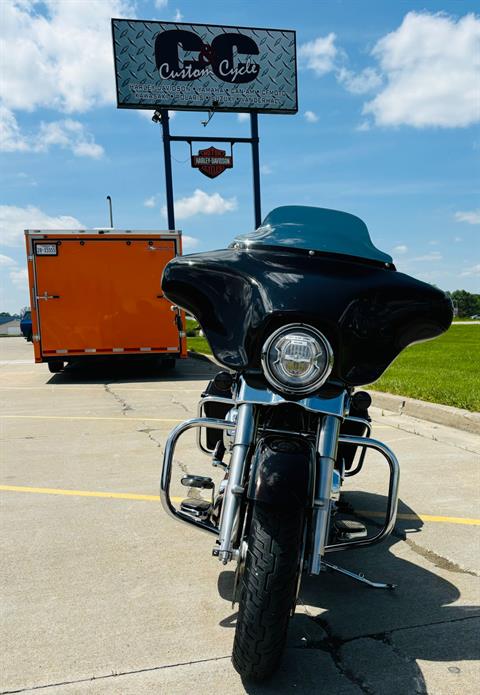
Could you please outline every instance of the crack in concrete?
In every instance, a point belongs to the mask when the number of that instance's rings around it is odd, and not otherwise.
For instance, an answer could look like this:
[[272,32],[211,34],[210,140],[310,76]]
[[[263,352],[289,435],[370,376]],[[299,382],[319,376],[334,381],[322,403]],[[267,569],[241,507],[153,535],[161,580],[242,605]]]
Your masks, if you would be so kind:
[[[450,572],[464,574],[480,578],[480,574],[472,570],[466,569],[429,549],[423,547],[409,538],[406,532],[402,530],[393,529],[391,535],[406,543],[411,550],[428,561],[435,566]],[[383,527],[381,523],[370,517],[365,516],[353,509],[351,505],[347,503],[342,511],[352,514],[361,521],[366,522],[378,528]]]
[[342,645],[348,643],[335,635],[329,623],[320,616],[312,618],[316,623],[320,625],[328,636],[318,644],[317,648],[322,650],[330,655],[340,675],[358,688],[365,695],[375,695],[374,691],[369,688],[366,683],[348,668],[344,662],[341,652]]
[[188,407],[183,403],[177,399],[176,398],[174,394],[172,394],[171,399],[170,399],[173,405],[179,405],[188,415],[190,412],[190,411]]
[[468,570],[429,549],[424,548],[407,537],[403,539],[411,550],[431,563],[435,566],[450,572],[464,574],[476,577],[480,577],[480,574],[472,570]]
[[83,683],[87,683],[99,680],[103,680],[125,676],[134,675],[164,670],[181,666],[188,666],[200,663],[214,662],[231,658],[229,654],[228,656],[215,657],[206,659],[202,659],[163,665],[163,666],[150,667],[142,669],[136,669],[129,671],[114,672],[110,674],[105,674],[88,678],[83,678],[70,680],[11,690],[0,691],[0,695],[12,695],[17,693],[32,692],[38,690]]
[[[444,625],[474,619],[480,619],[480,615],[466,616],[462,618],[457,618],[396,628],[391,630],[368,634],[359,635],[351,638],[343,639],[336,635],[328,621],[320,616],[314,617],[309,613],[307,607],[303,604],[307,617],[320,625],[327,635],[325,639],[309,643],[301,649],[317,649],[329,653],[339,673],[354,685],[358,687],[365,695],[377,695],[363,680],[350,670],[344,663],[341,650],[345,645],[364,639],[370,639],[380,641],[387,645],[395,655],[407,664],[416,666],[416,659],[405,654],[393,644],[392,637],[395,633],[407,630],[416,629],[438,625]],[[418,683],[421,689],[416,689],[415,695],[427,695],[422,683]]]
[[[105,392],[112,396],[121,406],[122,414],[125,415],[128,411],[132,411],[135,409],[126,400],[113,391],[112,385],[105,383],[104,386]],[[148,427],[147,423],[145,420],[144,427],[136,431],[146,434],[150,440],[161,450],[162,456],[164,451],[163,444],[154,437],[152,436],[152,432],[157,431],[153,428]],[[188,474],[187,465],[177,458],[173,461],[178,464],[183,473]],[[172,402],[181,406],[188,412],[188,409],[181,403],[172,397]]]
[[411,625],[394,628],[390,630],[374,633],[370,633],[359,635],[345,639],[335,636],[328,622],[321,616],[312,617],[311,615],[308,616],[323,628],[327,634],[332,634],[334,640],[338,642],[342,646],[361,639],[372,639],[384,641],[387,636],[389,638],[398,632],[440,625],[444,625],[471,620],[480,620],[480,612],[479,614],[455,618]]
[[[150,441],[152,441],[160,450],[163,457],[164,449],[162,442],[158,441],[151,433],[157,431],[156,429],[145,426],[145,428],[139,429],[136,431],[146,434]],[[174,459],[174,464],[177,464],[183,473],[187,475],[189,474],[188,468],[186,463],[185,463],[176,457]]]
[[[441,434],[424,432],[417,429],[416,423],[400,423],[384,422],[382,418],[387,417],[391,414],[388,410],[386,416],[372,417],[373,430],[376,422],[379,425],[387,425],[392,428],[397,430],[403,432],[429,440],[437,442],[443,445],[452,447],[469,453],[478,454],[478,448],[471,448],[469,444],[447,440]],[[420,422],[426,422],[431,425],[438,427],[448,427],[444,425],[425,420]],[[396,416],[401,417],[401,413],[392,413]],[[464,430],[456,430],[461,433]],[[407,417],[414,417],[412,416],[404,416]],[[465,434],[472,434],[468,432]]]
[[104,388],[105,392],[112,396],[121,406],[122,414],[126,414],[126,412],[134,410],[134,408],[128,404],[126,400],[121,397],[112,390],[112,385],[105,383]]

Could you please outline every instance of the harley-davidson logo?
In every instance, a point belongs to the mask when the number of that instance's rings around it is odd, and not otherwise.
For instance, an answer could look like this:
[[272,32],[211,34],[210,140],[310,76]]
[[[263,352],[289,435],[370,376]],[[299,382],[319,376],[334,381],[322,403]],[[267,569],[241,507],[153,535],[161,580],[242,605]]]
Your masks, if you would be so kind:
[[197,168],[206,176],[210,178],[215,178],[229,168],[233,168],[233,156],[226,155],[226,151],[211,147],[199,151],[197,155],[192,155],[191,160],[191,164],[193,168]]

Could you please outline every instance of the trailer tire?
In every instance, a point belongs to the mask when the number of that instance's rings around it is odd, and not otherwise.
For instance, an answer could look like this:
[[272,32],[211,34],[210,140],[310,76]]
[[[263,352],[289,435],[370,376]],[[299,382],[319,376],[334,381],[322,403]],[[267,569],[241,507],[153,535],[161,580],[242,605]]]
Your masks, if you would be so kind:
[[64,364],[63,360],[58,359],[48,360],[48,368],[51,373],[56,373],[61,372],[64,368]]

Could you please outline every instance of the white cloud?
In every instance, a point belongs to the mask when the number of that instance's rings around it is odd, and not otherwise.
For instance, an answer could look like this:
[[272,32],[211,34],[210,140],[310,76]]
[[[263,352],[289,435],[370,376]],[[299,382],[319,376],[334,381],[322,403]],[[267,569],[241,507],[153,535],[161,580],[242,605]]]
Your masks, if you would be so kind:
[[465,271],[461,273],[461,276],[465,277],[466,276],[476,275],[480,275],[480,264],[478,264],[466,269]]
[[[175,215],[178,220],[188,218],[198,214],[223,214],[237,209],[237,203],[236,196],[225,200],[218,192],[210,195],[199,189],[196,189],[192,196],[186,197],[175,201]],[[166,217],[166,206],[162,206],[162,214]]]
[[192,249],[197,247],[199,243],[199,239],[186,235],[182,235],[182,243],[183,251]]
[[240,122],[245,122],[249,120],[250,118],[250,114],[248,113],[243,113],[243,112],[237,114],[237,120]]
[[65,149],[69,149],[77,156],[85,156],[97,159],[104,155],[103,147],[95,143],[93,136],[86,130],[85,126],[76,120],[68,119],[46,123],[41,123],[39,131],[34,139],[37,140],[37,145],[32,148],[37,151],[44,152],[48,151],[51,146],[55,145]]
[[51,216],[39,209],[33,206],[28,206],[24,208],[8,205],[0,205],[0,245],[12,247],[19,246],[23,243],[24,229],[75,229],[82,228],[82,224],[76,218],[69,216]]
[[459,127],[471,125],[480,119],[480,105],[478,86],[478,72],[480,65],[480,20],[471,13],[457,20],[442,13],[433,14],[412,11],[405,16],[399,28],[380,39],[373,50],[373,55],[378,59],[381,71],[386,80],[386,86],[374,99],[364,105],[364,113],[372,115],[377,125],[386,126],[408,125],[419,128],[431,126],[446,127]]
[[154,4],[157,9],[162,9],[166,7],[168,3],[168,0],[155,0]]
[[93,135],[78,121],[71,119],[65,119],[48,123],[42,122],[36,132],[22,133],[13,112],[3,106],[0,106],[0,151],[9,152],[19,151],[24,152],[48,152],[52,146],[58,146],[64,149],[69,149],[77,156],[84,156],[97,159],[104,155],[103,147],[95,142]]
[[183,18],[183,15],[177,7],[174,17],[174,22],[181,22]]
[[433,252],[420,256],[409,259],[411,261],[439,261],[443,258],[439,251],[433,251]]
[[382,83],[382,77],[374,68],[366,68],[359,73],[355,73],[347,68],[343,67],[337,71],[337,80],[350,92],[354,94],[364,94],[376,90]]
[[106,104],[114,103],[115,91],[111,42],[110,17],[135,17],[134,5],[126,0],[71,0],[65,2],[46,0],[43,4],[47,14],[37,13],[38,3],[15,0],[2,4],[3,39],[2,94],[3,103],[8,109],[32,111],[39,107],[52,108],[69,113],[80,112]]
[[455,213],[455,219],[460,222],[463,222],[474,225],[476,224],[480,224],[480,209],[469,211],[460,211]]
[[10,271],[9,276],[11,281],[17,288],[22,289],[27,289],[28,285],[28,273],[26,268],[18,268]]
[[335,41],[336,37],[335,33],[331,33],[324,37],[319,37],[311,41],[301,45],[298,52],[300,65],[312,70],[317,76],[321,76],[333,70],[335,66],[335,61],[338,54],[338,50],[335,45]]
[[267,164],[265,164],[260,166],[260,170],[261,174],[265,175],[269,175],[273,173],[273,170],[271,166]]
[[357,126],[356,126],[355,130],[359,132],[366,132],[370,130],[371,130],[371,124],[367,121],[363,121]]
[[16,119],[12,111],[0,104],[0,151],[8,152],[21,151],[28,151],[31,147],[21,132]]
[[308,110],[304,112],[304,116],[305,120],[309,123],[315,123],[319,121],[318,117],[316,113],[310,110]]
[[157,196],[154,195],[150,197],[146,199],[145,198],[143,205],[148,208],[152,208],[156,206],[157,200]]
[[140,110],[136,110],[137,115],[142,118],[146,120],[151,121],[154,111],[149,109],[138,109]]
[[12,258],[8,256],[1,254],[0,255],[0,267],[6,267],[14,265],[16,265],[16,261]]
[[393,253],[396,254],[404,254],[408,251],[408,247],[406,245],[402,244],[398,245],[393,248]]

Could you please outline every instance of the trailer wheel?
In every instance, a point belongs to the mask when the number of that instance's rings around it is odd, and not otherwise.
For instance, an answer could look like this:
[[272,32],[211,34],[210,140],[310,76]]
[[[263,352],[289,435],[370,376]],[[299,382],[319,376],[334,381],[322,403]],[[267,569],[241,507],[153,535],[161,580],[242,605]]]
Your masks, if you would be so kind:
[[48,360],[48,368],[51,373],[57,373],[62,371],[64,367],[64,363],[63,360],[58,359]]

